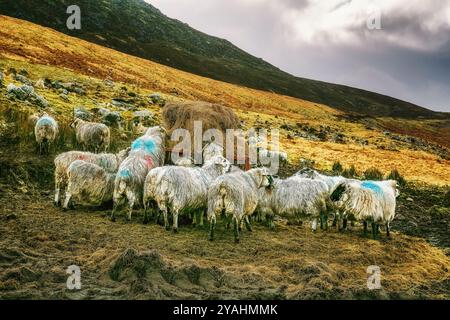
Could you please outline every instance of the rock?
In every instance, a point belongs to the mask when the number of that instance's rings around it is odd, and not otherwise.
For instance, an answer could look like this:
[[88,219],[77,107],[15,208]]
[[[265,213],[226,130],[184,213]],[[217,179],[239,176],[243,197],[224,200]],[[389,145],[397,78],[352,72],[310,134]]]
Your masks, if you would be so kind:
[[151,102],[153,104],[159,105],[160,107],[164,107],[166,103],[166,100],[160,95],[156,93],[154,93],[149,96],[149,102]]
[[135,105],[130,101],[129,101],[122,99],[118,98],[114,98],[111,103],[115,106],[121,108],[125,109],[126,110],[131,110],[135,109]]
[[121,114],[120,113],[115,111],[112,111],[102,116],[102,122],[107,125],[110,126],[119,126],[122,120]]
[[153,113],[147,110],[138,110],[140,111],[135,111],[133,114],[133,122],[136,123],[141,123],[146,126],[148,126],[152,125],[154,119],[153,117]]
[[34,87],[37,88],[42,89],[46,89],[45,81],[43,79],[39,79],[39,80],[35,82]]
[[13,79],[27,85],[32,86],[32,82],[25,76],[20,74],[15,74],[13,78],[15,78]]
[[19,87],[15,86],[12,82],[7,87],[7,91],[9,95],[14,97],[20,100],[27,100],[30,95],[30,94],[34,93],[34,89],[32,86],[24,85]]
[[28,77],[29,75],[29,74],[25,69],[21,69],[18,74],[23,76]]
[[104,82],[105,86],[110,87],[111,87],[111,88],[115,86],[115,83],[110,79],[105,79]]
[[59,96],[62,100],[66,102],[70,102],[70,100],[67,94],[63,93],[62,92]]
[[85,107],[81,106],[80,107],[76,107],[74,110],[74,117],[80,119],[87,121],[91,121],[92,119],[92,115]]

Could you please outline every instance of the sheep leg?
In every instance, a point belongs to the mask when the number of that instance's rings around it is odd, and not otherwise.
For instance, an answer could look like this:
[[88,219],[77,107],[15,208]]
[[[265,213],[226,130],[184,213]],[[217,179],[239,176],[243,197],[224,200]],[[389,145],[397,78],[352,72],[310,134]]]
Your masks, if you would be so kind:
[[347,229],[347,219],[344,218],[343,221],[342,229],[343,231]]
[[321,213],[320,215],[320,219],[321,229],[324,230],[328,230],[328,219],[327,214]]
[[367,229],[367,221],[363,221],[363,234],[366,238],[368,230]]
[[313,231],[315,232],[317,229],[317,223],[318,225],[317,220],[317,218],[314,218],[311,225]]
[[215,214],[213,214],[210,219],[210,227],[209,240],[212,241],[214,240],[214,234],[216,222],[216,218]]
[[113,204],[113,209],[111,213],[111,221],[114,222],[116,221],[115,217],[116,213],[122,205],[124,200],[122,197],[114,199]]
[[54,204],[57,208],[58,207],[61,205],[60,195],[61,189],[61,183],[58,181],[56,181],[55,184],[55,195]]
[[162,210],[164,221],[164,226],[166,230],[169,230],[170,228],[168,220],[168,210],[165,204],[161,204],[159,205],[161,212]]
[[148,224],[149,222],[149,212],[150,208],[149,207],[149,203],[146,201],[144,201],[144,213],[143,224]]
[[194,228],[197,224],[197,217],[198,213],[199,212],[195,211],[191,214],[192,221],[192,225]]
[[64,201],[63,210],[64,211],[68,210],[69,203],[71,199],[72,195],[69,191],[66,191],[65,197]]
[[199,226],[202,227],[204,226],[204,215],[207,213],[203,210],[200,210],[200,219]]
[[274,230],[275,227],[273,222],[274,218],[274,215],[269,213],[266,213],[266,221],[268,226],[270,230]]
[[252,232],[252,230],[253,232],[252,227],[249,220],[249,216],[246,215],[244,219],[246,226],[247,230],[250,232]]
[[234,215],[233,217],[233,223],[234,239],[235,243],[239,243],[240,241],[239,236],[239,232],[240,222]]
[[386,233],[387,237],[390,237],[390,224],[388,221],[386,224]]
[[377,237],[377,231],[378,225],[374,222],[372,222],[372,233],[373,239],[376,239]]
[[174,233],[178,233],[178,219],[179,211],[178,209],[174,209],[172,214],[173,216],[173,231]]

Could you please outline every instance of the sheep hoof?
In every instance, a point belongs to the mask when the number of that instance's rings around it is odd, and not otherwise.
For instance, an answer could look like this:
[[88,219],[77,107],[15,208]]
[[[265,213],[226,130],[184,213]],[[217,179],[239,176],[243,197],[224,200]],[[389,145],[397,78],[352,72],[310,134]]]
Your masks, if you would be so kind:
[[56,207],[60,207],[60,202],[55,202],[54,200],[53,205]]
[[237,244],[240,243],[240,239],[238,238],[236,239],[235,240],[236,245]]
[[166,231],[169,231],[170,230],[170,226],[165,226]]
[[111,222],[116,222],[116,218],[114,217],[112,217],[110,218]]
[[177,228],[173,228],[173,233],[176,234],[178,233],[178,229]]
[[144,219],[143,222],[144,225],[147,225],[149,223],[149,219]]
[[67,212],[68,210],[68,208],[67,207],[63,207],[62,210],[63,212]]

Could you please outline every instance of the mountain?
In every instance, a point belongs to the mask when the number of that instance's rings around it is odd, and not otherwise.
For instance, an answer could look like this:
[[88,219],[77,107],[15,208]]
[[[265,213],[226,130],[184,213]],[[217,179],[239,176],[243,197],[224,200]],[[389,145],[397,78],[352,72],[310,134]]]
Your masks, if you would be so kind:
[[153,6],[141,0],[77,0],[77,4],[81,9],[82,30],[69,30],[66,26],[67,8],[74,1],[64,0],[42,0],[37,3],[27,0],[1,0],[0,5],[0,14],[6,15],[30,21],[97,44],[173,67],[182,70],[214,79],[262,90],[269,91],[327,105],[345,112],[374,116],[385,116],[414,119],[421,118],[450,118],[449,114],[436,112],[401,100],[359,89],[296,77],[277,68],[265,61],[248,54],[228,41],[202,33],[179,21],[166,16]]

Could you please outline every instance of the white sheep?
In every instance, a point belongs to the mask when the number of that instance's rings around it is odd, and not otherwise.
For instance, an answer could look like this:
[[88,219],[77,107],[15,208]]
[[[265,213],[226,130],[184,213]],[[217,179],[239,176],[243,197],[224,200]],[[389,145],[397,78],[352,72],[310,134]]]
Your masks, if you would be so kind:
[[129,155],[130,148],[121,151],[116,154],[112,154],[106,153],[96,154],[88,152],[78,151],[71,151],[63,153],[57,156],[54,161],[55,169],[54,177],[55,179],[55,205],[58,206],[61,204],[60,195],[64,190],[68,182],[67,171],[71,163],[77,160],[81,160],[98,165],[110,173],[115,173],[124,159]]
[[266,168],[259,168],[250,170],[246,172],[239,172],[227,174],[219,177],[211,184],[208,190],[208,207],[207,216],[210,223],[210,231],[209,238],[212,242],[214,238],[214,233],[217,216],[223,213],[227,216],[227,225],[229,225],[231,217],[233,224],[235,242],[239,242],[239,231],[242,221],[244,221],[248,230],[251,231],[251,227],[249,218],[254,212],[258,203],[258,189],[264,187],[270,186],[272,182],[272,178]]
[[322,228],[326,228],[326,223],[324,224],[328,209],[331,205],[329,198],[328,187],[323,181],[304,178],[294,176],[284,180],[279,179],[275,180],[272,187],[266,190],[260,191],[260,202],[258,206],[260,211],[265,214],[271,228],[274,228],[271,219],[275,214],[284,217],[291,219],[302,219],[306,218],[312,221],[312,228],[315,232],[317,228],[317,222],[320,218]]
[[173,164],[177,166],[190,167],[194,167],[194,164],[192,159],[187,157],[183,157],[179,159]]
[[142,199],[145,179],[149,171],[164,164],[165,152],[165,141],[166,131],[161,127],[157,126],[148,129],[146,134],[135,140],[132,144],[130,154],[122,163],[119,168],[115,181],[115,185],[113,199],[114,204],[110,220],[115,221],[115,214],[119,208],[128,202],[128,209],[127,220],[131,220],[132,211],[135,205],[142,204]]
[[363,222],[364,226],[364,234],[367,234],[367,223],[371,221],[373,237],[375,238],[377,234],[379,224],[385,224],[387,236],[390,236],[390,224],[395,217],[396,202],[396,198],[399,194],[397,188],[397,182],[393,180],[383,181],[365,181],[349,180],[339,185],[331,196],[331,199],[337,207],[345,212],[345,218],[354,219]]
[[212,141],[213,142],[208,143],[203,149],[203,163],[205,163],[211,159],[217,156],[224,156],[224,150],[223,146],[220,145]]
[[50,145],[54,143],[58,134],[59,130],[58,124],[55,119],[47,114],[42,115],[36,122],[34,130],[35,136],[36,141],[39,146],[39,150],[40,154],[46,153],[48,154],[50,149]]
[[202,225],[204,211],[207,207],[207,190],[210,183],[219,176],[228,172],[231,166],[230,162],[222,156],[216,156],[204,164],[203,167],[191,167],[169,166],[153,169],[149,173],[145,181],[143,202],[145,207],[148,208],[151,200],[154,200],[163,214],[165,227],[169,230],[168,217],[169,210],[173,217],[173,229],[176,233],[178,229],[178,217],[181,212],[194,212],[194,221],[195,219],[195,212],[200,212],[200,224]]
[[63,209],[67,210],[71,200],[75,199],[77,203],[82,204],[99,206],[112,200],[114,188],[115,173],[109,173],[104,169],[98,165],[81,160],[73,161],[67,170],[68,182]]
[[[344,182],[350,180],[346,178],[341,176],[330,176],[321,174],[315,170],[308,168],[304,168],[295,174],[296,177],[308,178],[323,181],[327,186],[330,197],[331,195],[337,187],[340,184]],[[337,226],[338,229],[341,229],[341,220],[343,221],[343,225],[342,229],[345,229],[347,221],[342,217],[346,214],[338,210],[333,213],[334,217],[333,226]]]
[[89,122],[78,118],[77,118],[71,123],[71,127],[75,129],[77,143],[82,146],[84,150],[91,150],[96,153],[100,151],[107,151],[110,145],[110,131],[109,127],[102,123]]

